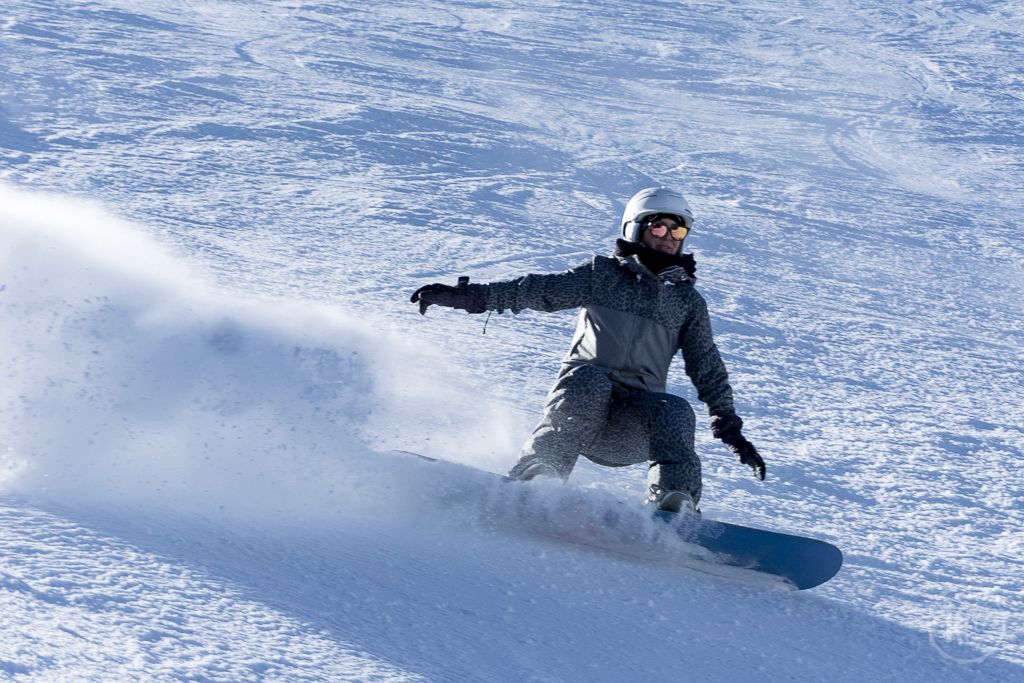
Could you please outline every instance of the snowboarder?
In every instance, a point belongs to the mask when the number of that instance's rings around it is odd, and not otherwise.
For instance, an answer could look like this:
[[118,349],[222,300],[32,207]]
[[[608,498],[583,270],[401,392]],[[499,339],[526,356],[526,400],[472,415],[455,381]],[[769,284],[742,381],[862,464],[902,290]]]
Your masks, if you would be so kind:
[[431,304],[470,312],[581,309],[572,342],[542,416],[508,476],[526,481],[538,476],[568,478],[580,454],[601,465],[616,466],[649,462],[647,502],[667,511],[696,510],[702,492],[701,463],[694,447],[695,413],[686,399],[665,392],[668,368],[677,349],[682,352],[686,372],[712,417],[711,431],[764,481],[767,466],[753,445],[741,433],[743,421],[735,412],[727,372],[713,339],[705,301],[695,288],[695,259],[681,250],[695,219],[682,193],[662,187],[641,190],[628,201],[622,217],[614,257],[599,256],[564,273],[530,274],[514,280],[472,285],[464,278],[455,287],[438,283],[421,287],[410,298],[424,314]]

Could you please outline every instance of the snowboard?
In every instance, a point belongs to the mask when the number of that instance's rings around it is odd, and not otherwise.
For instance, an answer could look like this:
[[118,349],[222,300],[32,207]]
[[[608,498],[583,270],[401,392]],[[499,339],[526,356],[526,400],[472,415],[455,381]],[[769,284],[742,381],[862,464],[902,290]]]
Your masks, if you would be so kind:
[[[813,588],[826,582],[838,573],[843,563],[843,553],[834,545],[818,539],[713,520],[694,513],[675,513],[652,509],[650,513],[661,530],[676,537],[685,544],[696,547],[701,552],[687,557],[690,561],[697,560],[706,565],[716,565],[726,568],[749,570],[770,577],[782,580],[799,590]],[[591,529],[614,525],[618,516],[612,510],[590,521]],[[577,544],[600,546],[586,536],[575,535],[565,538]],[[398,454],[414,456],[431,462],[438,459],[408,451],[394,451]],[[503,481],[510,482],[515,480],[502,476]]]
[[675,530],[683,541],[697,545],[711,552],[716,560],[724,565],[752,570],[783,579],[799,590],[813,588],[826,582],[838,573],[842,565],[843,557],[841,550],[834,545],[818,539],[729,523],[692,515],[685,515],[657,510],[651,514]]

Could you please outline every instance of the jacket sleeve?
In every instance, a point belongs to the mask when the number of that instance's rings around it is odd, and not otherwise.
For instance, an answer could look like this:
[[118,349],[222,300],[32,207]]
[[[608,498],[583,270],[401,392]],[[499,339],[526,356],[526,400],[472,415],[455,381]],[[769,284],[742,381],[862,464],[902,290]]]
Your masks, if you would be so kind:
[[731,387],[729,383],[727,370],[714,341],[706,303],[703,297],[694,290],[695,302],[690,316],[680,332],[679,341],[685,366],[685,370],[698,392],[698,398],[708,406],[709,415],[723,416],[735,413]]
[[539,274],[530,274],[514,280],[486,284],[486,309],[501,312],[507,309],[515,313],[527,309],[549,312],[583,306],[590,301],[592,294],[594,271],[594,263],[587,263],[561,273]]

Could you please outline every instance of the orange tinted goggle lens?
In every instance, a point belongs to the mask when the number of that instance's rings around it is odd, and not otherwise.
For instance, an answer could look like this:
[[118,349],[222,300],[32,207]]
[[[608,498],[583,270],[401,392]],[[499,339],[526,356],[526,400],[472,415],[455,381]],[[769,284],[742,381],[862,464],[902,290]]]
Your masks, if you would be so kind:
[[687,236],[688,230],[685,225],[677,224],[671,224],[676,226],[670,228],[668,223],[660,220],[652,223],[649,227],[651,234],[656,237],[663,237],[670,232],[673,239],[681,241]]

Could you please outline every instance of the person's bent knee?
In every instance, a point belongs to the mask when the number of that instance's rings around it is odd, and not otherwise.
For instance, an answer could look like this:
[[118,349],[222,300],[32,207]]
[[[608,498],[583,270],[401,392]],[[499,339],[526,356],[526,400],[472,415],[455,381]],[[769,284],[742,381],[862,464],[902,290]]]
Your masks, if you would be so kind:
[[659,421],[665,424],[692,431],[696,423],[695,413],[690,403],[685,398],[672,394],[659,394],[659,402],[663,406],[658,415]]

